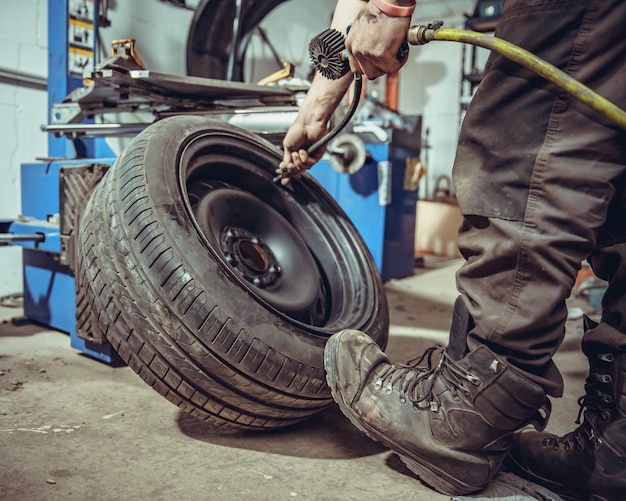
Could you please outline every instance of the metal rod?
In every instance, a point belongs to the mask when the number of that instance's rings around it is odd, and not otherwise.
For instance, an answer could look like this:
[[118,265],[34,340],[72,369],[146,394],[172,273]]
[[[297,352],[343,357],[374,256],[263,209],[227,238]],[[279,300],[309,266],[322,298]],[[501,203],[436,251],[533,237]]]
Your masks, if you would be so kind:
[[38,90],[47,90],[47,79],[36,75],[29,74],[24,72],[20,72],[0,67],[0,82],[20,86],[27,87]]
[[99,136],[132,135],[141,131],[150,125],[149,123],[136,123],[132,124],[75,124],[53,125],[44,125],[41,127],[42,131],[52,133],[58,135],[68,135],[73,137],[80,136]]
[[240,38],[240,27],[242,11],[242,0],[235,0],[235,16],[233,21],[232,32],[232,42],[231,51],[229,56],[226,80],[231,81],[233,80],[234,72],[234,67],[236,54],[238,51],[238,45]]
[[21,242],[28,241],[41,242],[45,240],[45,236],[42,234],[18,234],[4,233],[0,233],[0,245],[6,245],[13,242]]

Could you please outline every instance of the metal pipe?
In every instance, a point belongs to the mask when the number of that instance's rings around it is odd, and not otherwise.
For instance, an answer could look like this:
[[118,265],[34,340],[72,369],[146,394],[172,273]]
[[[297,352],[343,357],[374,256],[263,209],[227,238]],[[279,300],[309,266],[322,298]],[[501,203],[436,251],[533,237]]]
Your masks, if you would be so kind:
[[235,0],[235,15],[233,20],[232,33],[232,42],[231,51],[229,56],[227,72],[227,81],[233,81],[235,60],[237,49],[238,43],[240,39],[240,29],[242,10],[242,0]]
[[43,77],[0,67],[0,82],[34,89],[46,91],[47,89],[47,79]]
[[45,235],[40,233],[36,234],[18,234],[4,233],[0,233],[0,245],[6,245],[13,242],[23,242],[27,241],[42,242],[45,240]]
[[52,133],[57,136],[66,135],[74,138],[84,136],[88,137],[113,136],[135,135],[150,125],[149,123],[129,123],[125,124],[75,124],[53,125],[41,125],[41,131]]

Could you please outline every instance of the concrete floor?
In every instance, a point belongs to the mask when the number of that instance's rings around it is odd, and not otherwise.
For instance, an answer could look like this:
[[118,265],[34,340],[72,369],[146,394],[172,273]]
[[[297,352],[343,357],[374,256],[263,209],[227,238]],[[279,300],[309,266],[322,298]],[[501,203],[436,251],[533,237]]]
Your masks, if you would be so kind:
[[[17,308],[0,308],[0,401],[0,499],[7,500],[174,500],[367,500],[390,499],[434,500],[449,499],[425,487],[394,455],[353,428],[335,406],[294,428],[265,434],[222,436],[212,434],[205,424],[182,412],[147,386],[127,367],[113,368],[82,355],[69,347],[69,336],[34,325],[14,326],[9,320],[22,314]],[[423,270],[415,276],[386,284],[392,322],[388,351],[393,360],[402,361],[436,341],[445,342],[455,296],[454,273],[460,263],[456,261]],[[568,334],[556,359],[566,381],[565,397],[556,401],[548,430],[559,433],[573,429],[578,407],[575,400],[582,394],[587,368],[580,351],[581,319],[568,321]]]

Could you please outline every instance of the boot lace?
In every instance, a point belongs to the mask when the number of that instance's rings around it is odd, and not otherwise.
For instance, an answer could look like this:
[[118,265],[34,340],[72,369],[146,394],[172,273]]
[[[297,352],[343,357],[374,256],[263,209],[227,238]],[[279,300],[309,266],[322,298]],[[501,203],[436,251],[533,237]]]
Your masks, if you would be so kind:
[[[585,394],[578,399],[579,411],[575,424],[580,424],[583,413],[586,409],[596,414],[606,421],[611,419],[613,414],[612,409],[613,399],[612,394],[612,383],[613,379],[610,374],[600,372],[596,369],[594,364],[586,380],[585,387]],[[597,357],[599,361],[609,365],[613,363],[615,358],[613,354],[609,353],[605,354],[598,354]]]
[[545,447],[549,447],[556,451],[558,451],[562,446],[567,453],[574,448],[579,451],[583,449],[587,438],[592,438],[593,434],[593,430],[591,430],[591,437],[589,435],[589,433],[585,433],[586,437],[583,434],[582,426],[562,437],[548,437],[543,440],[543,444]]
[[408,399],[414,406],[419,407],[426,403],[435,413],[439,408],[439,400],[433,392],[436,376],[440,376],[455,399],[459,391],[466,395],[471,393],[467,383],[474,385],[480,384],[479,378],[459,368],[447,354],[444,347],[440,345],[435,345],[420,355],[404,364],[389,365],[379,376],[374,385],[375,390],[383,390],[389,395],[396,389],[399,393],[399,399],[401,403],[406,403]]
[[613,354],[607,354],[598,354],[597,359],[590,364],[590,372],[585,383],[585,395],[578,398],[579,411],[576,421],[580,426],[562,437],[550,436],[543,439],[543,445],[557,451],[562,447],[567,452],[573,450],[583,450],[588,442],[600,443],[602,439],[596,435],[593,425],[586,419],[581,423],[581,417],[588,411],[606,421],[611,419],[613,414],[612,405],[614,400],[611,394],[613,377],[605,371],[600,370],[600,365],[609,369],[615,358]]

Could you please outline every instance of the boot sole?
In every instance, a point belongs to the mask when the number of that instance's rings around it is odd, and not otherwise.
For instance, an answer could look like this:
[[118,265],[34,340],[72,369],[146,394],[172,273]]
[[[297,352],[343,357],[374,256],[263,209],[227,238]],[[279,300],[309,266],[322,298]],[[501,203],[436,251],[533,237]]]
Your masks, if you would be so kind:
[[360,421],[359,417],[344,400],[336,385],[336,378],[331,376],[331,372],[337,365],[337,349],[340,341],[335,337],[331,337],[327,343],[324,354],[324,360],[326,371],[326,379],[334,399],[343,413],[357,429],[364,433],[371,439],[380,443],[394,451],[411,472],[415,474],[427,484],[439,492],[451,496],[470,494],[481,490],[486,486],[471,486],[461,482],[444,471],[433,467],[427,460],[416,455],[402,446],[388,439],[375,429]]
[[582,491],[569,489],[562,484],[540,477],[529,472],[520,465],[509,455],[504,461],[504,465],[507,470],[535,484],[543,486],[556,494],[565,501],[579,501],[583,500],[594,501],[609,501],[609,499],[595,495]]

